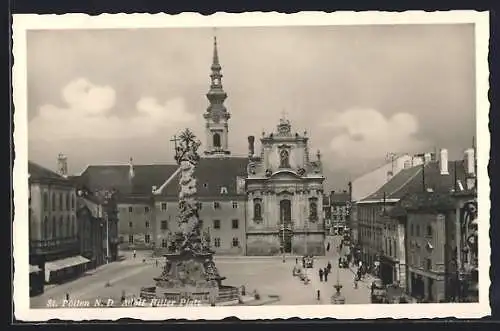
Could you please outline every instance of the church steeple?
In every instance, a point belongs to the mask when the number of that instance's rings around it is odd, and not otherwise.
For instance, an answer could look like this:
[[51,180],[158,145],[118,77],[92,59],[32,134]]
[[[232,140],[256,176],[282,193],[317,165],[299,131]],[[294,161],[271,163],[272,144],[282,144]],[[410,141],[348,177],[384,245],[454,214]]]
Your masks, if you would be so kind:
[[221,72],[222,68],[220,64],[217,43],[217,39],[214,35],[213,54],[210,77],[211,81],[210,88],[206,96],[209,102],[209,106],[203,116],[206,122],[206,146],[205,155],[210,156],[230,155],[228,148],[228,121],[230,118],[230,114],[225,107],[224,102],[227,97],[222,85],[222,78],[223,76]]

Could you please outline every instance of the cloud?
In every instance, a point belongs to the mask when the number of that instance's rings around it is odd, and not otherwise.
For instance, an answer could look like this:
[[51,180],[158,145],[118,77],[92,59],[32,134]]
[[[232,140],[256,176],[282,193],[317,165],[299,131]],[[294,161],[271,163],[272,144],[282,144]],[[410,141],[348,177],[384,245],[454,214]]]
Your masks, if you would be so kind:
[[370,109],[352,109],[341,113],[336,113],[331,121],[325,122],[322,126],[328,128],[332,137],[329,143],[330,150],[335,153],[338,158],[339,163],[350,166],[359,162],[377,159],[382,159],[390,152],[398,153],[419,151],[425,144],[423,141],[418,140],[415,136],[419,129],[419,125],[415,116],[405,113],[398,113],[388,118],[376,110]]
[[136,112],[131,117],[119,117],[116,113],[112,112],[116,103],[116,91],[110,86],[98,86],[83,78],[79,78],[69,83],[62,89],[61,96],[67,106],[59,107],[49,104],[41,106],[38,115],[29,123],[29,140],[57,141],[63,139],[81,138],[92,139],[108,139],[121,138],[125,134],[130,138],[150,136],[163,128],[172,127],[193,121],[196,117],[186,111],[184,99],[176,98],[169,100],[162,104],[152,97],[143,97],[135,104]]

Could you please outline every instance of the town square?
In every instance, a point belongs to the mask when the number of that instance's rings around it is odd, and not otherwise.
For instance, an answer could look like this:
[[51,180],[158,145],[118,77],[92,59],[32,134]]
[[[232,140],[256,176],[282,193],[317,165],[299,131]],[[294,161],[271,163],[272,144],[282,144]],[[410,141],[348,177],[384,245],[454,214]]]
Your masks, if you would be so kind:
[[[457,303],[479,303],[480,292],[480,226],[482,221],[478,192],[479,174],[483,171],[480,154],[481,139],[476,131],[476,95],[473,27],[463,24],[304,26],[33,30],[27,32],[28,161],[29,305],[31,309],[201,306],[205,307]],[[73,46],[56,55],[55,48],[69,42]]]

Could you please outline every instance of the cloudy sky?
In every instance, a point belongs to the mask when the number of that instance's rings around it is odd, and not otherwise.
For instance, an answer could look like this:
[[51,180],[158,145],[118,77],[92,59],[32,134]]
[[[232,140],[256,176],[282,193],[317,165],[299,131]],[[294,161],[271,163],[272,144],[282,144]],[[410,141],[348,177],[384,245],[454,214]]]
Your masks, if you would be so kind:
[[[311,151],[320,149],[323,154],[328,189],[342,189],[350,179],[382,163],[389,152],[421,152],[447,147],[451,158],[459,158],[465,148],[470,146],[475,130],[474,30],[472,25],[396,25],[390,26],[269,27],[261,28],[221,28],[216,31],[224,77],[223,84],[229,96],[225,104],[231,113],[229,142],[234,154],[245,155],[247,151],[247,136],[272,131],[284,110],[297,132],[309,131]],[[29,159],[55,170],[57,153],[62,152],[68,156],[70,173],[79,173],[87,164],[126,163],[131,156],[138,163],[172,162],[171,136],[183,128],[190,127],[203,139],[203,115],[208,103],[204,95],[208,90],[214,30],[205,28],[169,29],[74,30],[28,31],[28,85]]]

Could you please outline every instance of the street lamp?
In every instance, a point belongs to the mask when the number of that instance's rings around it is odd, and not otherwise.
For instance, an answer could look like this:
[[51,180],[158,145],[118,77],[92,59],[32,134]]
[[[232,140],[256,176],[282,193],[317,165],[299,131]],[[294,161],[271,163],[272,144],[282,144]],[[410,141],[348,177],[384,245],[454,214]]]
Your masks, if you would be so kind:
[[[336,304],[345,304],[345,297],[341,294],[341,290],[343,286],[340,283],[340,278],[339,280],[340,272],[340,265],[337,265],[337,281],[335,285],[332,287],[334,287],[336,291],[331,298],[331,303]],[[338,249],[339,257],[340,255],[340,246]]]

